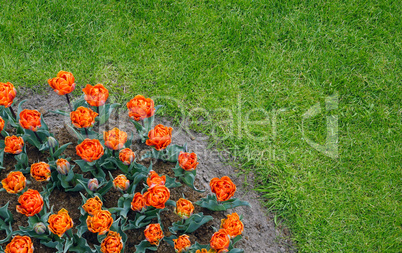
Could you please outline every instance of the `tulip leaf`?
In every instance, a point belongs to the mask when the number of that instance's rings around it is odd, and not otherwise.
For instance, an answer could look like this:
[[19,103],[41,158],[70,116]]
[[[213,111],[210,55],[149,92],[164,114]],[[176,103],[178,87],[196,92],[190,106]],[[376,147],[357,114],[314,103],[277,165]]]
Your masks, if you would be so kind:
[[22,105],[28,100],[26,99],[23,100],[19,102],[17,111],[16,116],[17,117],[16,120],[18,122],[20,117],[20,113],[21,113],[23,109],[22,110]]
[[225,211],[225,210],[240,206],[247,206],[251,207],[249,203],[246,201],[242,201],[236,198],[233,198],[229,200],[220,202],[217,201],[216,195],[209,195],[205,198],[203,198],[195,203],[195,204],[213,211]]
[[176,181],[176,179],[168,176],[166,176],[166,181],[165,186],[170,189],[171,188],[180,187],[182,184],[181,183]]
[[58,114],[65,116],[70,117],[70,113],[62,110],[51,110],[50,112]]
[[144,253],[147,251],[145,250],[149,250],[156,251],[157,250],[157,246],[155,246],[151,244],[146,240],[142,240],[144,241],[141,241],[141,243],[135,246],[136,250],[135,252],[138,253]]
[[210,246],[208,245],[202,245],[197,242],[196,242],[190,247],[189,252],[190,253],[194,253],[198,250],[205,249],[209,250],[210,248]]
[[100,194],[102,196],[108,192],[113,186],[113,180],[110,180],[106,185],[99,190],[98,189],[98,194]]
[[70,143],[67,143],[58,148],[53,154],[54,159],[55,158],[57,158],[62,154],[60,153],[64,152],[67,147],[72,144],[72,142],[68,142]]
[[73,126],[69,124],[66,124],[68,128],[70,128],[77,138],[78,138],[80,144],[84,139],[84,137],[78,132],[77,132]]
[[74,235],[73,240],[74,238],[74,245],[68,249],[72,252],[83,253],[89,253],[89,252],[93,253],[98,252],[94,249],[91,249],[89,245],[88,244],[87,240],[79,235]]
[[172,227],[169,227],[169,231],[174,234],[178,231],[182,231],[183,234],[189,233],[193,232],[206,223],[214,219],[211,215],[204,216],[202,212],[200,213],[194,214],[190,216],[190,218],[183,220],[181,220],[172,224]]
[[173,239],[177,239],[178,238],[174,235],[172,235],[168,237],[166,235],[163,239],[163,240],[173,247],[174,247],[174,243]]

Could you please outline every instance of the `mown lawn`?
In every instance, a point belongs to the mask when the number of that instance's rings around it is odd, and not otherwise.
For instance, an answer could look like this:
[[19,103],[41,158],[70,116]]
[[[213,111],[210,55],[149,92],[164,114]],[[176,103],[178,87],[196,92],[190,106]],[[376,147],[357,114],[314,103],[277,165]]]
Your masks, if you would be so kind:
[[[45,87],[48,79],[61,70],[73,72],[79,87],[89,84],[102,83],[111,89],[116,100],[123,102],[138,94],[150,96],[167,105],[161,112],[165,115],[174,116],[177,122],[181,121],[184,113],[193,123],[188,126],[211,135],[211,144],[229,151],[240,160],[245,173],[251,172],[256,177],[255,188],[262,192],[264,203],[285,221],[300,252],[400,252],[402,245],[402,140],[401,136],[402,10],[397,1],[200,1],[178,0],[148,1],[10,1],[0,0],[0,82],[10,81],[17,86]],[[331,157],[308,144],[307,139],[320,145],[326,144],[327,119],[337,119],[338,134]],[[332,94],[339,94],[332,106],[327,103]],[[316,103],[316,115],[304,114]]]

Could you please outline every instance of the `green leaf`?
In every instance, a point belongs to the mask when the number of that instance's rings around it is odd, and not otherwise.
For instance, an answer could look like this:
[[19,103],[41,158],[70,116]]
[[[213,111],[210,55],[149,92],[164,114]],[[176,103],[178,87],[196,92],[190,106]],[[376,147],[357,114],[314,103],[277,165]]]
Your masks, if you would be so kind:
[[85,139],[83,135],[82,135],[78,132],[77,132],[73,126],[69,124],[66,124],[68,128],[70,128],[78,139],[79,141],[80,142],[81,142]]
[[170,189],[171,188],[180,187],[182,184],[176,181],[176,179],[168,176],[166,176],[166,181],[165,186]]
[[200,213],[194,214],[189,218],[188,219],[179,221],[172,224],[172,227],[169,227],[169,231],[174,234],[178,231],[182,231],[184,234],[193,232],[206,223],[214,219],[211,215],[204,216],[202,212]]
[[217,201],[216,195],[212,194],[214,195],[209,195],[205,198],[203,198],[195,203],[195,204],[213,211],[225,211],[225,210],[240,206],[247,206],[251,207],[251,205],[246,201],[242,201],[238,199],[234,198],[231,199],[226,201],[220,202]]
[[94,249],[90,248],[86,239],[79,235],[74,235],[73,240],[74,238],[74,245],[68,249],[72,252],[83,253],[87,253],[92,252],[90,253],[94,253],[97,251]]
[[58,114],[65,116],[70,117],[70,113],[62,110],[51,110],[50,112]]
[[56,150],[53,155],[54,158],[58,158],[61,154],[68,146],[72,144],[72,142],[68,142],[70,143],[67,143],[63,145]]
[[142,241],[141,242],[141,243],[135,246],[136,250],[135,252],[138,253],[144,253],[147,251],[145,250],[149,250],[156,251],[157,249],[157,247],[153,245],[151,245],[148,241],[144,240]]
[[23,109],[22,110],[22,105],[28,100],[26,99],[23,100],[19,102],[17,111],[16,115],[17,119],[16,117],[16,122],[20,122],[19,121],[20,116],[19,116]]

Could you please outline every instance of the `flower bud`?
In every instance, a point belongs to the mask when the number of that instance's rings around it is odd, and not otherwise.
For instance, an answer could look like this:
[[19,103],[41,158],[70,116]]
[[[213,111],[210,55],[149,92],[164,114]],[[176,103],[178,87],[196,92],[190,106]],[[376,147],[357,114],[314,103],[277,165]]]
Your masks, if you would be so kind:
[[121,191],[125,191],[129,188],[130,184],[130,182],[126,177],[125,175],[121,174],[117,176],[113,181],[114,188]]
[[92,191],[94,191],[98,189],[99,185],[99,183],[97,179],[95,178],[91,179],[88,182],[88,189]]
[[56,139],[51,136],[49,136],[47,142],[48,140],[48,144],[50,148],[54,148],[56,147],[58,143]]
[[36,223],[34,226],[34,230],[38,235],[43,234],[46,232],[46,227],[44,223],[40,222]]
[[70,169],[70,163],[65,159],[58,159],[56,162],[57,166],[56,170],[57,170],[59,174],[63,175],[67,175],[69,173]]

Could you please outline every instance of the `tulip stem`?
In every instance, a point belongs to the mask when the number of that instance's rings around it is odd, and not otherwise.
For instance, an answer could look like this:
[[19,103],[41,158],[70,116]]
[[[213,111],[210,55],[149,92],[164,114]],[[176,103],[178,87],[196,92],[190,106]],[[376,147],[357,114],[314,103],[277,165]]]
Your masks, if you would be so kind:
[[115,150],[113,150],[112,153],[113,157],[115,157]]
[[43,144],[38,134],[34,131],[33,131],[37,139],[40,143],[41,144]]
[[89,138],[88,130],[89,129],[85,128],[84,127],[87,138]]
[[17,119],[16,115],[12,107],[11,106],[9,107],[12,114],[15,119],[16,121]]
[[67,94],[66,93],[66,97],[69,107],[71,113],[73,111],[72,107],[70,103],[69,95]]

